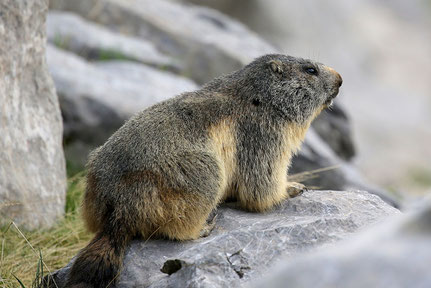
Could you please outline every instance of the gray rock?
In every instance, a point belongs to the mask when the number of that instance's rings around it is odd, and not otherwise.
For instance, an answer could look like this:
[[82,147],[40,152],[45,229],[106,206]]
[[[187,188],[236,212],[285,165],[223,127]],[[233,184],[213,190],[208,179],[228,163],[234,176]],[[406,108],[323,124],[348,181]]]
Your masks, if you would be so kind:
[[[68,99],[78,101],[83,98],[91,98],[92,101],[101,103],[113,110],[125,120],[137,112],[149,106],[183,92],[196,89],[196,85],[191,81],[187,79],[168,72],[163,71],[137,63],[122,61],[108,61],[97,64],[89,63],[82,58],[49,45],[47,51],[47,56],[49,68],[54,80],[59,95]],[[92,113],[87,113],[89,117],[94,116]]]
[[64,157],[62,149],[62,124],[59,106],[53,83],[48,71],[45,59],[45,24],[48,0],[27,1],[5,0],[0,3],[0,123],[0,223],[4,224],[12,220],[22,227],[28,229],[33,229],[52,226],[64,212],[66,182]]
[[86,162],[87,154],[91,149],[101,144],[130,117],[137,112],[156,103],[186,91],[195,90],[197,86],[192,81],[166,71],[162,71],[135,62],[117,61],[108,61],[97,63],[89,63],[82,58],[49,45],[47,51],[48,65],[56,86],[60,101],[64,122],[64,128],[65,150],[67,158],[72,160],[76,165],[81,166]]
[[[313,248],[342,239],[361,228],[389,216],[399,214],[398,210],[388,205],[379,198],[366,192],[354,191],[350,192],[334,191],[308,191],[300,196],[284,202],[281,206],[268,213],[251,213],[228,207],[234,203],[220,207],[218,214],[216,227],[208,237],[193,241],[179,242],[164,240],[135,240],[126,253],[123,270],[116,287],[234,287],[260,277],[261,273],[267,272],[269,267],[284,256],[289,256],[307,251]],[[68,266],[54,273],[54,278],[59,288],[63,286],[72,262]],[[162,266],[164,272],[172,275],[161,273]]]
[[214,10],[192,5],[187,6],[166,1],[138,0],[127,1],[119,0],[77,0],[73,1],[61,0],[54,0],[51,7],[74,11],[88,18],[113,28],[151,40],[160,50],[179,58],[184,66],[184,73],[201,84],[221,74],[237,70],[257,57],[272,52],[276,52],[276,49],[240,23]]
[[156,69],[135,63],[123,61],[107,61],[105,62],[100,62],[95,64],[96,67],[108,75],[115,77],[119,77],[121,75],[128,80],[140,86],[141,98],[146,100],[145,106],[139,105],[137,108],[135,103],[134,109],[139,111],[147,107],[180,94],[184,92],[196,90],[198,87],[195,83],[187,78],[170,73],[165,71],[161,71]]
[[304,183],[307,187],[317,189],[358,190],[365,190],[377,195],[385,201],[395,207],[400,207],[399,201],[386,191],[371,184],[366,181],[353,165],[341,159],[321,137],[317,133],[314,129],[310,129],[307,133],[306,138],[298,154],[293,157],[292,161],[292,165],[289,171],[291,180]]
[[335,102],[330,109],[324,111],[313,121],[312,126],[318,134],[331,148],[336,154],[338,156],[344,160],[351,160],[355,154],[355,146],[352,139],[351,124],[346,113],[339,103]]
[[114,58],[127,59],[132,61],[136,61],[156,67],[163,67],[164,69],[179,70],[173,59],[163,54],[157,50],[151,42],[117,33],[111,31],[100,25],[85,20],[78,15],[66,12],[54,11],[50,11],[48,15],[47,26],[47,34],[49,42],[64,49],[71,51],[81,56],[91,60],[107,59]]
[[290,287],[312,287],[316,288],[331,287],[373,287],[377,288],[391,287],[395,288],[408,287],[431,287],[431,275],[429,271],[431,260],[431,198],[427,203],[420,209],[387,221],[357,235],[353,238],[339,243],[333,247],[328,247],[290,259],[286,259],[280,263],[275,272],[271,272],[268,276],[253,287],[285,287],[288,282]]

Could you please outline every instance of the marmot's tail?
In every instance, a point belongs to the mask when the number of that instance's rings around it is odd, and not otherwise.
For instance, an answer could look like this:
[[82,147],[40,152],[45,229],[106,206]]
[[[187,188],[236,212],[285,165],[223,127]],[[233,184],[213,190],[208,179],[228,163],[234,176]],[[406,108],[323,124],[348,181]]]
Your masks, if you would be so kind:
[[99,232],[95,237],[78,255],[72,266],[70,274],[65,287],[82,288],[101,288],[112,287],[118,277],[121,270],[125,248],[131,240],[127,233],[118,233],[117,235],[110,233]]

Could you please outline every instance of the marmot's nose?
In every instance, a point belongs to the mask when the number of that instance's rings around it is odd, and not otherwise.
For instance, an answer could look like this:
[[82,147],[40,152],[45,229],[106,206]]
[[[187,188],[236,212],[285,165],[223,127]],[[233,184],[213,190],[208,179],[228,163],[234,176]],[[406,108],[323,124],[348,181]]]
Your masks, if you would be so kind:
[[334,72],[336,73],[337,83],[338,81],[338,87],[341,87],[343,82],[343,80],[341,76],[338,72]]
[[334,72],[337,73],[337,77],[338,87],[342,87],[341,86],[343,83],[343,78],[341,78],[341,76],[338,72]]
[[337,83],[338,87],[342,87],[341,86],[343,82],[343,80],[341,76],[341,75],[332,68],[327,66],[324,67],[332,74],[335,75],[336,81],[336,85]]

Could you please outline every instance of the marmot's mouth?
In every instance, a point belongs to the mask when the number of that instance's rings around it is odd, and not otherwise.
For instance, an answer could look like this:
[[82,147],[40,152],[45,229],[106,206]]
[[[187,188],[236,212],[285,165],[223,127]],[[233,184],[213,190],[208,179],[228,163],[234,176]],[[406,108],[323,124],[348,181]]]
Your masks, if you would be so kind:
[[324,104],[327,108],[328,107],[332,106],[333,102],[333,98],[331,98],[327,100]]
[[328,107],[332,105],[333,103],[333,99],[338,95],[339,91],[339,90],[337,87],[334,92],[335,93],[330,94],[328,98],[324,104]]

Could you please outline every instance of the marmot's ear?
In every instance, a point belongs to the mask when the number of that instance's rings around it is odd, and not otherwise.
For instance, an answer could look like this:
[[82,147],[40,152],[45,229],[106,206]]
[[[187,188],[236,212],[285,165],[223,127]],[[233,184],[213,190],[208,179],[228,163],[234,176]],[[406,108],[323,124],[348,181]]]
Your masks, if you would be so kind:
[[283,72],[283,69],[281,61],[277,60],[272,60],[267,63],[270,68],[272,71],[272,72],[280,74]]

